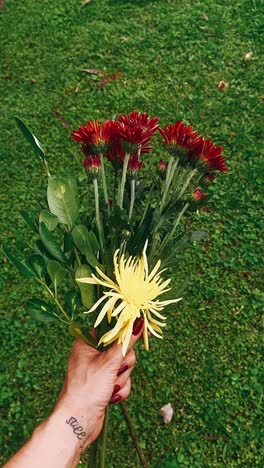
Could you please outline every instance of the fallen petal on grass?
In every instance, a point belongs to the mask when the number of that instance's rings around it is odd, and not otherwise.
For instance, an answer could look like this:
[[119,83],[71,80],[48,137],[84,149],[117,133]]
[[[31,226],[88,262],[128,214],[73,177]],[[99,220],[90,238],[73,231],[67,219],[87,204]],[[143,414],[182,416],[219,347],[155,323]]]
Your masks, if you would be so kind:
[[159,415],[163,417],[163,420],[165,424],[169,424],[171,422],[173,415],[174,412],[172,407],[171,403],[169,403],[165,405],[159,410]]

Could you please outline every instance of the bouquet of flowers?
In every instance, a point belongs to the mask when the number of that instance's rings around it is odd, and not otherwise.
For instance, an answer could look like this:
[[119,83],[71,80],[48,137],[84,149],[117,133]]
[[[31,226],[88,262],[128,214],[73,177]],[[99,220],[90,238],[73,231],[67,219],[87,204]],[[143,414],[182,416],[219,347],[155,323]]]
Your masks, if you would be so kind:
[[[206,202],[208,185],[213,182],[218,172],[226,173],[227,169],[221,147],[199,135],[192,127],[180,121],[162,128],[157,117],[151,118],[146,114],[133,111],[127,115],[119,115],[116,120],[110,120],[100,123],[96,120],[90,121],[72,132],[72,138],[80,145],[83,167],[93,191],[93,200],[86,200],[87,192],[80,194],[75,177],[52,175],[44,152],[38,140],[21,120],[16,118],[17,124],[42,162],[48,178],[47,195],[41,203],[39,212],[34,217],[24,210],[21,214],[32,233],[31,251],[22,261],[7,248],[3,248],[4,254],[17,268],[24,277],[33,279],[44,288],[45,300],[33,297],[26,303],[26,312],[36,320],[43,322],[61,321],[67,326],[71,335],[81,338],[93,346],[104,347],[116,340],[122,344],[122,351],[125,356],[135,321],[142,316],[144,320],[143,334],[145,348],[149,350],[149,335],[162,339],[162,331],[166,324],[164,309],[182,298],[160,297],[171,290],[169,274],[179,257],[181,249],[189,242],[206,237],[206,233],[199,231],[184,231],[181,227],[182,218],[190,216]],[[147,465],[134,432],[124,403],[122,409],[143,465]],[[92,467],[103,466],[105,445],[99,442]],[[86,331],[85,320],[91,312],[98,342]],[[105,424],[103,434],[104,442],[107,428]]]

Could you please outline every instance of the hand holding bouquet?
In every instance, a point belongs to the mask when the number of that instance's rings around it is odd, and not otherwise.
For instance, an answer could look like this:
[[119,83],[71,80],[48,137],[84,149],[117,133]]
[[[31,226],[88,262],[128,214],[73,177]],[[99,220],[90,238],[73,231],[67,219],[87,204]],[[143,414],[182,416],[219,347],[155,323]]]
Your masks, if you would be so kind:
[[[59,320],[68,325],[71,335],[84,339],[94,346],[106,346],[117,340],[122,344],[122,352],[125,357],[136,319],[142,317],[144,321],[144,347],[149,350],[149,334],[161,338],[166,318],[164,314],[165,307],[181,299],[161,296],[170,291],[169,271],[178,259],[181,248],[190,241],[202,239],[207,234],[199,231],[184,231],[180,228],[183,217],[191,216],[206,201],[208,184],[213,182],[218,172],[225,173],[227,169],[221,147],[199,135],[192,127],[178,121],[161,129],[157,117],[151,118],[146,114],[134,111],[127,115],[119,115],[117,119],[100,123],[96,120],[88,122],[72,133],[72,138],[80,144],[83,166],[93,190],[93,201],[86,199],[81,194],[82,204],[79,203],[77,181],[71,176],[63,177],[51,175],[46,156],[38,141],[21,120],[17,119],[18,125],[43,163],[48,177],[47,200],[44,200],[39,213],[33,217],[26,212],[21,214],[32,231],[32,251],[22,262],[5,247],[3,252],[25,277],[34,279],[43,287],[49,299],[31,298],[26,305],[26,312],[37,320],[44,322]],[[84,319],[86,313],[93,314],[98,342],[85,332]]]

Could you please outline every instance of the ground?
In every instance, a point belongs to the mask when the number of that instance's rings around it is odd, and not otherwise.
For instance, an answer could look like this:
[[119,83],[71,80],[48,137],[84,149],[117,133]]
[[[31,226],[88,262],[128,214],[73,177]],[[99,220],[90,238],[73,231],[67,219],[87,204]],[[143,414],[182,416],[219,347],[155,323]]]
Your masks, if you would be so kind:
[[[20,209],[34,209],[37,199],[45,194],[46,180],[38,160],[15,126],[14,115],[24,119],[45,146],[52,171],[80,176],[78,148],[70,137],[70,131],[88,119],[105,119],[135,109],[159,116],[162,124],[183,119],[208,138],[223,146],[230,171],[215,182],[211,190],[212,197],[207,210],[194,217],[192,227],[210,232],[210,239],[191,245],[174,273],[175,285],[183,277],[187,282],[181,303],[171,310],[163,343],[152,340],[149,354],[139,346],[137,368],[134,374],[133,389],[128,405],[145,453],[152,467],[165,466],[168,460],[175,460],[170,466],[212,467],[263,466],[260,423],[263,392],[261,385],[261,314],[263,303],[261,263],[263,259],[261,193],[263,178],[260,161],[261,139],[261,11],[262,1],[247,0],[221,1],[133,0],[93,0],[85,6],[78,0],[26,0],[22,2],[8,0],[0,2],[1,42],[1,199],[1,241],[10,247],[22,248],[30,236],[19,214]],[[50,413],[59,392],[72,340],[63,328],[34,324],[25,313],[24,303],[37,289],[28,281],[23,281],[2,254],[1,277],[1,354],[0,401],[2,414],[0,463],[4,461],[21,446],[36,425]],[[118,408],[112,410],[112,435],[108,448],[108,467],[139,467]],[[165,426],[158,414],[159,407],[172,402],[175,413],[171,424]],[[218,89],[221,80],[229,85],[222,90]],[[252,51],[250,59],[245,61],[245,55]]]

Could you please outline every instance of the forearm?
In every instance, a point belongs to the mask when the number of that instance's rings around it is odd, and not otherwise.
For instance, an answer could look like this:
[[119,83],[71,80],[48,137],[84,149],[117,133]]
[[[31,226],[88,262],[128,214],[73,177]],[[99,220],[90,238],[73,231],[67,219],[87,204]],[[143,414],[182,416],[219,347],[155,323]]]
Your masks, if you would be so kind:
[[67,408],[61,407],[55,409],[51,416],[34,431],[30,439],[22,448],[3,468],[72,468],[76,467],[79,461],[83,444],[87,435],[82,426],[82,418],[70,414]]

